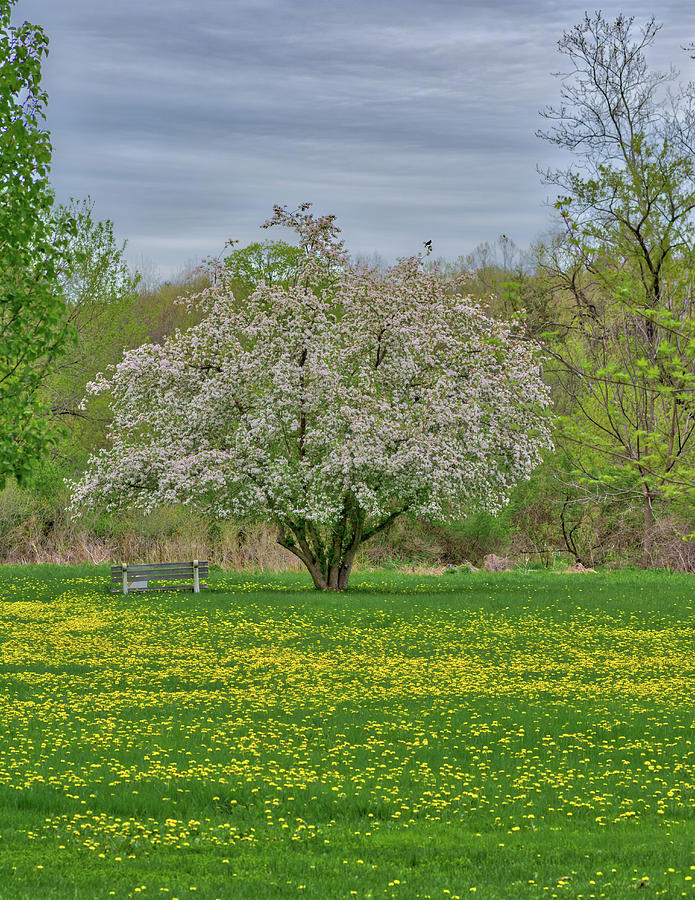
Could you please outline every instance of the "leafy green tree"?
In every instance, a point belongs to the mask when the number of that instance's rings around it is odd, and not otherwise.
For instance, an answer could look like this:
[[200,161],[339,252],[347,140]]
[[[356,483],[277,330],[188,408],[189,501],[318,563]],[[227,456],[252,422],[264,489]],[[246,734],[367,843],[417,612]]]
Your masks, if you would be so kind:
[[106,426],[110,418],[105,405],[94,404],[88,413],[80,407],[86,384],[99,372],[118,360],[124,348],[136,346],[147,338],[147,324],[137,313],[139,275],[131,273],[125,259],[125,242],[116,241],[112,221],[94,221],[92,201],[87,200],[56,208],[54,214],[55,229],[61,232],[67,220],[73,232],[66,246],[59,279],[60,288],[66,304],[66,322],[74,330],[76,338],[54,363],[41,389],[41,396],[51,416],[68,425],[52,452],[72,475],[86,460],[88,454],[103,444]]
[[694,248],[695,172],[692,152],[695,123],[692,113],[695,91],[692,85],[677,86],[675,70],[665,75],[650,70],[645,56],[660,28],[652,18],[637,35],[631,18],[620,16],[611,22],[597,12],[566,33],[557,46],[570,65],[562,77],[561,103],[542,112],[551,127],[538,135],[574,155],[577,163],[564,170],[544,172],[545,182],[560,188],[556,206],[564,220],[565,234],[543,255],[542,264],[565,290],[566,302],[557,307],[557,324],[544,342],[557,364],[554,377],[570,403],[557,440],[574,457],[577,472],[604,496],[639,498],[643,506],[645,535],[650,530],[657,501],[684,491],[695,492],[695,311],[692,304]]
[[226,266],[233,271],[237,297],[244,298],[250,295],[261,282],[269,286],[278,286],[287,288],[295,285],[299,274],[302,252],[300,248],[279,240],[255,242],[245,247],[233,250],[224,260]]
[[51,439],[49,420],[38,393],[53,360],[65,347],[71,335],[64,300],[58,288],[59,270],[71,224],[65,219],[59,232],[51,215],[53,197],[48,180],[51,155],[50,135],[42,128],[47,94],[40,87],[42,61],[47,52],[47,39],[41,27],[31,24],[11,25],[10,16],[15,0],[0,0],[0,480],[10,473],[20,477],[26,474],[33,460],[44,454]]

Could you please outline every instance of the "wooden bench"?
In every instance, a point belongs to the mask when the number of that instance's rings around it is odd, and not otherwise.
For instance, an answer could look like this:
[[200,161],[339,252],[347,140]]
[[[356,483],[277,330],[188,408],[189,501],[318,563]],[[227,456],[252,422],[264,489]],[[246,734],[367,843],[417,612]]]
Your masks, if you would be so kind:
[[[208,587],[207,583],[200,580],[207,578],[209,574],[208,561],[193,560],[193,562],[148,564],[135,564],[131,565],[124,563],[111,568],[113,594],[120,591],[125,595],[135,592],[157,590],[191,590],[195,593],[200,593],[200,587]],[[158,584],[151,587],[150,582],[172,581],[172,580],[188,579],[191,583],[179,584]]]

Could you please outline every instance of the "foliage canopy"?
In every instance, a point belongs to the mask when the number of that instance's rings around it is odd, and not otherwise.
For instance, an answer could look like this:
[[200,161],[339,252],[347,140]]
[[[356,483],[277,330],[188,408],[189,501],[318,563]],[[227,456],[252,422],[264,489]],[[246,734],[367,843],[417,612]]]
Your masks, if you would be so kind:
[[542,111],[550,127],[539,136],[574,154],[575,164],[564,170],[545,172],[545,181],[561,189],[555,205],[563,216],[567,232],[541,258],[542,269],[551,273],[570,300],[565,309],[556,303],[553,330],[544,343],[557,362],[556,379],[568,400],[567,415],[560,420],[559,444],[571,455],[581,479],[604,497],[642,498],[646,533],[652,525],[654,501],[695,489],[695,320],[692,302],[693,287],[695,186],[695,86],[675,84],[678,72],[661,73],[650,70],[646,54],[660,28],[652,18],[637,32],[631,18],[619,16],[612,22],[597,12],[564,34],[558,46],[569,67],[562,75],[561,104]]
[[53,198],[48,179],[52,148],[48,134],[42,127],[46,97],[40,86],[41,63],[47,52],[47,39],[41,27],[27,23],[12,27],[9,16],[15,0],[1,0],[0,13],[0,479],[9,474],[24,476],[35,458],[44,453],[51,438],[46,412],[38,393],[53,358],[63,349],[72,331],[66,324],[65,305],[58,288],[58,277],[71,224],[66,219],[59,230],[51,214]]

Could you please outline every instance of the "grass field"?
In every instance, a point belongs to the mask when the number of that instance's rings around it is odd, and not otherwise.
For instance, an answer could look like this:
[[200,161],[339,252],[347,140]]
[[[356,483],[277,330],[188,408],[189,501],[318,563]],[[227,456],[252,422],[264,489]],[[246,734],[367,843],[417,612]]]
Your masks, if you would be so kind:
[[108,594],[106,569],[37,567],[0,569],[1,668],[0,753],[0,898],[193,898],[342,897],[459,898],[695,896],[695,580],[686,576],[643,574],[568,576],[541,573],[428,577],[356,572],[347,596],[319,596],[303,576],[269,577],[216,574],[211,591],[195,596],[163,593],[125,597]]

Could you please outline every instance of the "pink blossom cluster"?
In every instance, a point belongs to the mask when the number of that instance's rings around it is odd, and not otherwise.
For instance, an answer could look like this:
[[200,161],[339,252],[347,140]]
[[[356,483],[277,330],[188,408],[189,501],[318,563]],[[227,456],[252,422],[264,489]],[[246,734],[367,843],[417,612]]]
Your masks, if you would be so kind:
[[104,502],[109,508],[137,506],[147,510],[162,504],[182,502],[217,517],[262,518],[293,529],[297,522],[331,530],[345,520],[347,508],[366,536],[403,511],[441,520],[459,516],[474,505],[497,511],[508,499],[511,488],[539,463],[543,449],[549,448],[548,393],[534,348],[509,326],[486,316],[476,301],[460,296],[433,265],[426,268],[421,257],[405,258],[384,272],[351,263],[332,216],[314,217],[306,203],[293,214],[278,206],[268,224],[294,228],[304,254],[296,284],[289,288],[260,284],[248,300],[238,300],[232,289],[234,271],[216,266],[210,287],[195,299],[206,310],[202,322],[163,341],[127,352],[115,368],[89,386],[90,393],[110,392],[113,415],[109,447],[92,457],[84,477],[72,485],[73,509]]

